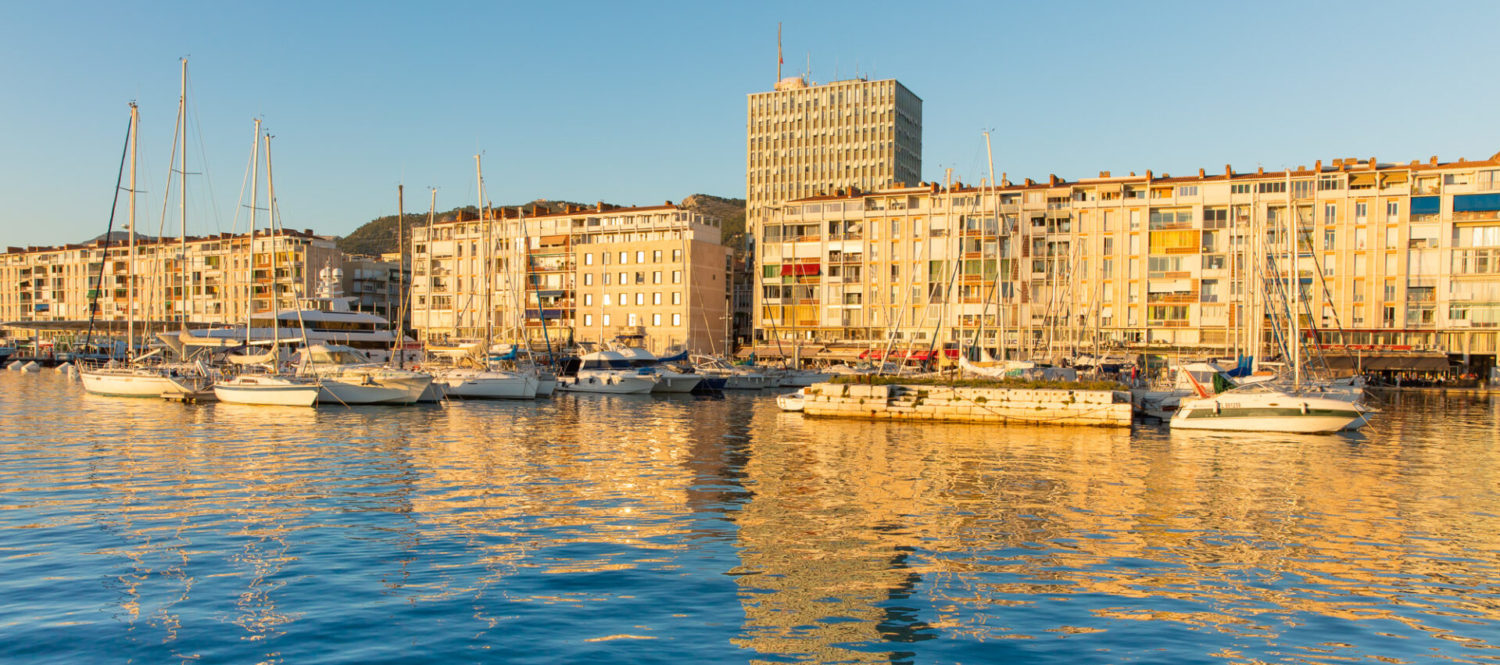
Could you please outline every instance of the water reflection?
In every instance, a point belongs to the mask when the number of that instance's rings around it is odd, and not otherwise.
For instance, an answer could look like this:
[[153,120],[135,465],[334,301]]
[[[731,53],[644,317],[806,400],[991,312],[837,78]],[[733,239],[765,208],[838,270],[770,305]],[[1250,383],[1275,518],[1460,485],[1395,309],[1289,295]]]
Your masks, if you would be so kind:
[[283,409],[224,405],[191,406],[90,396],[56,376],[0,376],[0,540],[0,644],[0,660],[21,662],[63,654],[90,659],[298,662],[342,653],[333,660],[401,660],[415,644],[432,660],[526,660],[914,662],[918,661],[1077,660],[1079,654],[1178,662],[1379,659],[1392,662],[1492,660],[1500,607],[1497,402],[1419,397],[1393,398],[1376,426],[1350,437],[1301,437],[979,426],[823,420],[779,412],[770,400],[576,396],[532,402],[481,402],[402,408]]

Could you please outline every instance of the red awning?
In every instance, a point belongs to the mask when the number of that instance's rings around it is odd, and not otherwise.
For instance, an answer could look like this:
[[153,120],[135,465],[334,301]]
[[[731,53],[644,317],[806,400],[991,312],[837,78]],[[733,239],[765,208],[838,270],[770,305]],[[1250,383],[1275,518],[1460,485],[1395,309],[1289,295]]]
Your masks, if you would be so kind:
[[781,276],[807,276],[820,274],[821,264],[784,264],[781,268]]

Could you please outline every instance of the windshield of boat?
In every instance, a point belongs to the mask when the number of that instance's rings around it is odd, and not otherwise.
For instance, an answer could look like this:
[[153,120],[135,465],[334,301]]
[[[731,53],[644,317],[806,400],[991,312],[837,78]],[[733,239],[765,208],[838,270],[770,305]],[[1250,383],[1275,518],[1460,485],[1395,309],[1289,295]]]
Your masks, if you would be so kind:
[[342,365],[367,363],[369,361],[351,349],[332,349],[315,347],[310,350],[310,361],[317,364],[333,364]]

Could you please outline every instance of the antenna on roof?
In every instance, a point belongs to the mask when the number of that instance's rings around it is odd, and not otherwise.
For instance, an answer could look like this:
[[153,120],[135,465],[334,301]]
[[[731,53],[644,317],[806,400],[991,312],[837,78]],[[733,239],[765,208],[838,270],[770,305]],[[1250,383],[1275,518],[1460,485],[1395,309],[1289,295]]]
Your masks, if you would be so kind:
[[779,83],[782,77],[782,65],[784,61],[782,54],[782,24],[778,22],[777,46],[778,50],[778,61],[776,82]]

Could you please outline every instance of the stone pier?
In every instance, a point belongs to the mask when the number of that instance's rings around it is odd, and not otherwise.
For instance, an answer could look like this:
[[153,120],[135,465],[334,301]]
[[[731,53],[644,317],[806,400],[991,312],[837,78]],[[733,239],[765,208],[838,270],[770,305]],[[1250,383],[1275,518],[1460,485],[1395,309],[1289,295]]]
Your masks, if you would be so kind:
[[850,383],[820,383],[808,388],[802,412],[810,416],[946,422],[1123,427],[1131,427],[1132,411],[1128,393],[1106,390],[1030,389],[955,387],[936,385],[869,385]]

